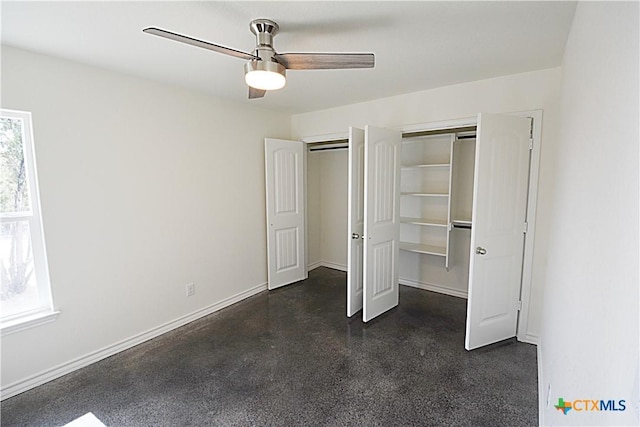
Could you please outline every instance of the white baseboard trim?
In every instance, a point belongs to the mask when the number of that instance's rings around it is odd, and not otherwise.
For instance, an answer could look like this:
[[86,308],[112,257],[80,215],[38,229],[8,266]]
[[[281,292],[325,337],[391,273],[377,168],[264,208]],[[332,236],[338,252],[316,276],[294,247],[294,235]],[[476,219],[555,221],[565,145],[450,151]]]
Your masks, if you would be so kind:
[[325,261],[319,261],[308,265],[308,271],[310,271],[316,268],[321,267],[325,267],[341,271],[347,272],[348,270],[346,265]]
[[326,261],[322,261],[322,266],[333,269],[346,272],[348,270],[346,265],[339,264]]
[[537,345],[537,353],[538,375],[538,400],[539,426],[545,426],[545,407],[549,396],[547,396],[547,390],[545,390],[545,382],[543,377],[542,360],[542,352],[541,345]]
[[34,375],[5,386],[0,392],[2,400],[9,398],[96,362],[149,340],[227,307],[267,289],[268,284],[264,283],[205,307],[149,330],[80,357]]
[[465,299],[467,299],[467,292],[462,291],[439,285],[435,284],[414,281],[412,280],[400,278],[399,283],[403,285],[425,290],[431,291],[448,295]]
[[537,346],[539,342],[539,336],[532,334],[526,333],[528,334],[525,334],[523,339],[519,341],[535,345]]
[[322,261],[318,261],[313,263],[312,263],[307,266],[307,270],[310,271],[322,266],[324,266],[323,265]]

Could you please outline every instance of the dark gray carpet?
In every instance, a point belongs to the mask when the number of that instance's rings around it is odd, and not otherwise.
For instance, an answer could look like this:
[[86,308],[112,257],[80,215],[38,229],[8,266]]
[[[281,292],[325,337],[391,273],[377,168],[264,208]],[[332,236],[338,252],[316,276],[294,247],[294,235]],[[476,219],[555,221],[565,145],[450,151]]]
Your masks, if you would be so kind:
[[472,352],[464,351],[465,300],[401,286],[399,307],[365,325],[360,318],[347,319],[345,315],[345,273],[325,268],[311,271],[309,280],[274,291],[264,292],[160,337],[2,402],[2,426],[60,426],[90,411],[108,426],[226,426],[239,425],[282,426],[315,425],[409,426],[414,425],[437,426],[471,425],[476,426],[505,426],[538,425],[536,347],[511,340]]

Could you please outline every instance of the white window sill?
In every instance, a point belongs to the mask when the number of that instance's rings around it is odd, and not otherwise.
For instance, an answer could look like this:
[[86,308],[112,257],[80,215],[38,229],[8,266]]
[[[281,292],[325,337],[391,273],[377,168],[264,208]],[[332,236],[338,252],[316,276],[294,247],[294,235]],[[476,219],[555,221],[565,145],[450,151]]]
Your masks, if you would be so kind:
[[1,336],[7,335],[37,326],[55,321],[60,312],[58,311],[45,311],[4,322],[0,325],[1,331]]

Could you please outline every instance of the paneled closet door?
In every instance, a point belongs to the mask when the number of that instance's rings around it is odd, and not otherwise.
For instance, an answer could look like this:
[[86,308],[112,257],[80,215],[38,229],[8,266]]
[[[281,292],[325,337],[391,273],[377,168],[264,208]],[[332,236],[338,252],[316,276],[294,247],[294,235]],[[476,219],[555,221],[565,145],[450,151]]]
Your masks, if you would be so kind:
[[305,242],[304,179],[304,148],[302,142],[273,139],[265,139],[266,200],[267,222],[268,278],[268,288],[273,289],[307,278],[307,273],[305,262]]
[[522,273],[530,152],[529,145],[531,124],[529,118],[486,114],[479,114],[476,147],[468,298],[465,349],[470,350],[516,336]]
[[363,243],[364,227],[364,130],[351,127],[349,131],[349,143],[348,154],[349,160],[348,183],[348,248],[347,297],[347,316],[350,317],[363,308],[363,267],[364,247]]
[[366,322],[398,305],[399,285],[399,267],[398,263],[400,222],[399,208],[400,200],[401,132],[367,126],[365,130],[364,155],[365,159],[364,184],[364,252],[363,321]]

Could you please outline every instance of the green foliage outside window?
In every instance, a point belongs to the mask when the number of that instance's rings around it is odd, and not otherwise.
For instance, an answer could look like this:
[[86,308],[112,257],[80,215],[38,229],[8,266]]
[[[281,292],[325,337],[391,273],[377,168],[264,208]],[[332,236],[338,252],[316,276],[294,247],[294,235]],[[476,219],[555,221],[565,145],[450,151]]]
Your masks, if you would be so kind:
[[[0,213],[3,219],[0,231],[0,263],[0,275],[1,283],[0,300],[6,300],[25,292],[28,284],[34,272],[32,252],[31,248],[28,222],[24,220],[24,216],[30,216],[30,204],[25,167],[22,120],[13,118],[1,117],[0,122]],[[12,221],[13,215],[17,217]]]
[[5,213],[12,213],[30,211],[30,206],[26,179],[26,175],[22,134],[22,120],[4,117],[0,119],[0,212]]

